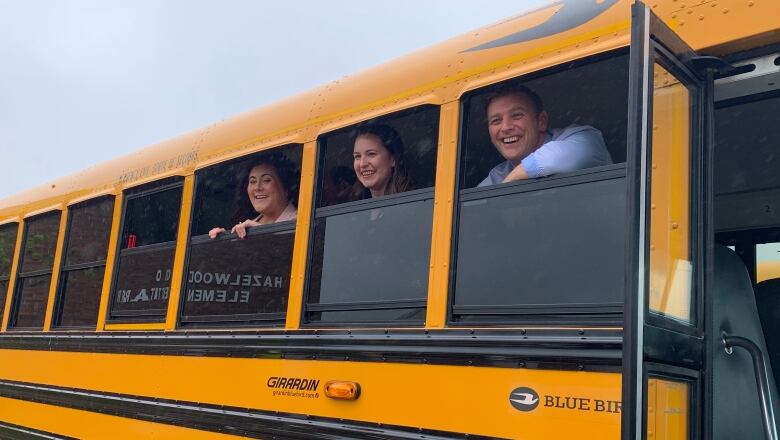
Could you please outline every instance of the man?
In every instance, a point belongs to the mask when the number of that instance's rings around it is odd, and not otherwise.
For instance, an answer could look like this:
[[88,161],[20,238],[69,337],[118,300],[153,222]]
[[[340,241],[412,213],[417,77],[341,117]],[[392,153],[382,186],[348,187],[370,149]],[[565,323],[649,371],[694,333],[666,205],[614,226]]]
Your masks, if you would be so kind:
[[506,161],[491,169],[488,175],[478,186],[487,186],[512,181],[539,177],[586,168],[610,164],[612,161],[600,131],[590,126],[574,126],[548,131],[548,116],[538,95],[524,85],[510,88],[502,88],[489,96],[487,106],[488,131],[493,144]]

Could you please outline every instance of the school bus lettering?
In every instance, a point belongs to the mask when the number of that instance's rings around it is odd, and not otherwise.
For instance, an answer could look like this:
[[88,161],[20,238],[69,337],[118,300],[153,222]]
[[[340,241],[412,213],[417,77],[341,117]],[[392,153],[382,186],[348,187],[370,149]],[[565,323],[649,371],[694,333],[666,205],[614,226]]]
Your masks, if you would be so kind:
[[316,379],[312,379],[289,377],[275,377],[269,377],[266,387],[274,389],[283,389],[305,391],[316,391],[321,380]]

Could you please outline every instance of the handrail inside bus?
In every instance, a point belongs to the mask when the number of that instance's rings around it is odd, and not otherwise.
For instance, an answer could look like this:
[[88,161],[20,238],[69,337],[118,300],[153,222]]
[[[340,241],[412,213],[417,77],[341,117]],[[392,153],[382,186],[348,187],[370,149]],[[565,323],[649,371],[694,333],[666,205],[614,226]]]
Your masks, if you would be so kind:
[[767,440],[778,440],[777,429],[772,402],[767,371],[768,371],[766,360],[760,348],[751,340],[747,338],[738,336],[730,336],[724,333],[722,337],[722,343],[727,354],[732,355],[734,346],[745,349],[751,356],[753,363],[757,386],[759,393],[759,397],[765,434]]

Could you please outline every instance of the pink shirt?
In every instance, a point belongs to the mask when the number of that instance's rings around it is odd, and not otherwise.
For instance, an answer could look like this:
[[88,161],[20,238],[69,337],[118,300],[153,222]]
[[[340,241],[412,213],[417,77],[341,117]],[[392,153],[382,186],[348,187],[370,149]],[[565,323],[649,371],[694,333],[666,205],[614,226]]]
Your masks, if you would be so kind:
[[297,216],[297,209],[292,203],[288,203],[285,209],[276,220],[275,223],[292,220],[295,220]]

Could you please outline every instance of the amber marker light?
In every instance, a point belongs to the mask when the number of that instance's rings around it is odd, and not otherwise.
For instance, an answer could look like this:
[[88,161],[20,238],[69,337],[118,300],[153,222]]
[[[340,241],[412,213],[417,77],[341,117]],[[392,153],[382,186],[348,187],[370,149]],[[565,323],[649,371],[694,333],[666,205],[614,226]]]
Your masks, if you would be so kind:
[[344,400],[356,400],[360,395],[360,386],[358,383],[350,381],[343,381],[333,380],[326,383],[324,387],[325,396],[335,399]]

